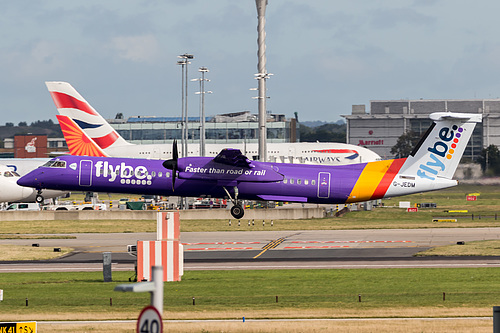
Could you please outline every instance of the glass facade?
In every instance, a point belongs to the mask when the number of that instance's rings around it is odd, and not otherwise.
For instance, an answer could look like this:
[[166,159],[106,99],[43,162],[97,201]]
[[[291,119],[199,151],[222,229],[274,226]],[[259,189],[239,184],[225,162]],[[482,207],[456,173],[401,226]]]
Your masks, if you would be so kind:
[[[180,123],[130,123],[113,123],[111,124],[124,139],[133,143],[139,144],[160,143],[171,143],[174,139],[181,140],[182,136]],[[205,123],[206,143],[227,143],[258,142],[258,123],[254,122],[236,122],[232,123]],[[268,142],[276,143],[295,142],[296,132],[295,128],[291,129],[291,121],[284,121],[280,122],[269,122],[266,124],[267,130],[267,138]],[[188,143],[195,143],[199,142],[200,136],[200,127],[199,123],[190,122],[188,125]]]

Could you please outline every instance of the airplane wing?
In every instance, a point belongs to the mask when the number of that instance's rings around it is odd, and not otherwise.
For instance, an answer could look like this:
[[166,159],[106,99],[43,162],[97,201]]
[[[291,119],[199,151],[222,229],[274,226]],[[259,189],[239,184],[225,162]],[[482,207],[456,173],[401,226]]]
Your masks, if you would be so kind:
[[253,168],[256,166],[247,157],[243,155],[239,149],[233,149],[229,148],[227,149],[223,149],[214,159],[215,162],[231,166]]

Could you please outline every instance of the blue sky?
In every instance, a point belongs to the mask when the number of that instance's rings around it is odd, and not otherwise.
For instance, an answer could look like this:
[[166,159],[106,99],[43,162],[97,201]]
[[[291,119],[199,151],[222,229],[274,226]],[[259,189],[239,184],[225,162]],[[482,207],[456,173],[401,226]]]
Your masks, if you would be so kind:
[[[197,69],[201,66],[209,67],[207,89],[214,92],[206,97],[207,115],[246,110],[257,112],[256,92],[248,90],[258,85],[253,75],[257,72],[257,17],[255,0],[198,0],[172,1],[87,0],[1,1],[2,15],[0,19],[0,123],[55,119],[56,110],[44,85],[45,80],[69,81],[104,117],[113,117],[120,111],[126,116],[137,115],[179,116],[181,107],[181,68],[176,64],[178,55],[186,52],[194,54],[195,58],[189,68],[189,79],[198,77]],[[294,112],[298,112],[300,120],[338,121],[341,114],[350,114],[352,104],[369,104],[370,100],[399,99],[463,99],[500,97],[500,21],[498,17],[500,2],[489,0],[476,1],[454,0],[368,0],[346,1],[318,0],[309,1],[287,0],[269,0],[267,11],[267,70],[275,75],[268,81],[268,110],[292,117]],[[198,116],[199,98],[193,94],[199,87],[194,81],[189,88],[189,116]]]

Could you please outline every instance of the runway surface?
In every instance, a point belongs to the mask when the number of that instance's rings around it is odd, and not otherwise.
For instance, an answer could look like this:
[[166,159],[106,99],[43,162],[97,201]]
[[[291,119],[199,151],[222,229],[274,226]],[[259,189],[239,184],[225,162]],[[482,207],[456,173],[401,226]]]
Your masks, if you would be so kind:
[[[416,253],[435,246],[454,244],[461,241],[500,239],[500,228],[435,228],[437,229],[337,230],[294,231],[201,232],[181,233],[181,241],[184,245],[185,270],[268,269],[280,269],[357,268],[450,267],[500,267],[500,257],[412,257]],[[70,247],[76,249],[72,254],[54,260],[27,262],[0,262],[0,272],[80,271],[102,271],[102,252],[112,252],[113,270],[134,270],[135,257],[125,252],[127,245],[135,245],[138,240],[155,240],[156,233],[116,233],[114,234],[69,234],[70,239],[1,239],[0,244],[31,245],[36,242],[42,247]]]

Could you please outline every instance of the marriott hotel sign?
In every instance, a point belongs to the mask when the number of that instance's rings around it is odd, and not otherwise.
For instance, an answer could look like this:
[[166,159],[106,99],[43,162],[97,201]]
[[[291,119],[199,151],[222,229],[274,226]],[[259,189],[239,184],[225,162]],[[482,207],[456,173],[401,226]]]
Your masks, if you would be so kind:
[[361,146],[380,145],[382,145],[384,144],[384,140],[380,139],[381,140],[359,140],[359,141],[358,145]]

